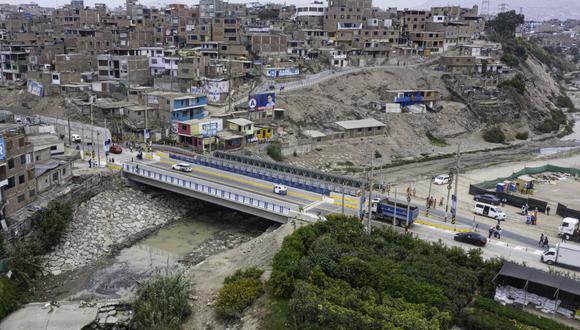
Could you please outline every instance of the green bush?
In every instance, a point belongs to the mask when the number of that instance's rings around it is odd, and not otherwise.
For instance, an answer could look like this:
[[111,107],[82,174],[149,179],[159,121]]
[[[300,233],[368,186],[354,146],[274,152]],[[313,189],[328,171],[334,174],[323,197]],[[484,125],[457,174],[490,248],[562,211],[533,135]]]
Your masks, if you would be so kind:
[[516,133],[515,138],[519,140],[527,140],[529,136],[529,132],[527,131],[522,131],[524,132],[520,132]]
[[281,151],[281,145],[278,143],[270,143],[267,148],[267,153],[270,157],[276,161],[282,161],[283,159],[283,157]]
[[215,305],[216,312],[222,317],[227,318],[233,318],[240,317],[243,311],[253,303],[263,292],[263,286],[260,280],[263,270],[256,268],[250,268],[246,270],[237,270],[232,276],[228,277],[224,280],[224,285],[220,290]]
[[[326,221],[302,227],[286,237],[280,250],[274,258],[271,278],[268,283],[278,300],[274,319],[278,322],[285,320],[292,322],[296,329],[446,329],[458,321],[457,316],[473,299],[477,291],[493,295],[492,280],[503,262],[497,260],[485,261],[477,250],[466,252],[460,248],[449,248],[441,243],[428,243],[408,235],[401,234],[391,229],[375,229],[371,235],[367,235],[359,219],[355,217],[328,215]],[[287,300],[290,304],[288,308],[279,308],[283,305],[279,300]]]
[[484,310],[492,314],[497,318],[502,318],[515,321],[522,324],[535,327],[539,329],[554,330],[569,330],[570,328],[563,325],[550,319],[540,317],[512,307],[502,305],[490,299],[482,297],[477,297],[474,302],[473,306],[480,310]]
[[189,289],[189,283],[183,278],[181,274],[171,274],[169,275],[153,277],[144,283],[138,290],[134,308],[135,310],[134,319],[139,329],[148,329],[165,330],[178,329],[183,321],[191,312],[191,308],[188,301]]
[[19,305],[20,301],[16,284],[9,279],[5,277],[0,277],[0,320],[2,319],[15,309]]
[[58,245],[69,226],[73,218],[73,213],[72,208],[69,204],[51,203],[48,208],[41,212],[41,218],[34,234],[34,236],[38,238],[41,243],[42,247],[45,252],[50,252]]
[[374,158],[379,159],[377,158],[382,158],[382,154],[377,150],[375,150],[374,154]]
[[525,93],[526,89],[525,82],[525,78],[523,74],[518,73],[518,74],[513,77],[512,79],[506,80],[502,82],[497,86],[501,88],[509,87],[514,88],[518,93],[523,94]]
[[42,254],[44,252],[41,241],[35,239],[21,239],[16,244],[10,256],[9,268],[14,272],[14,277],[18,283],[22,288],[26,288],[36,276],[36,275],[42,268],[43,259]]
[[574,104],[570,98],[566,95],[561,95],[556,98],[556,105],[561,108],[567,108],[570,112],[574,112],[575,111],[575,107]]
[[501,61],[505,63],[509,66],[511,67],[515,67],[519,65],[519,61],[518,58],[511,53],[507,53],[507,52],[503,54],[501,58]]
[[558,131],[560,125],[555,121],[552,119],[548,118],[543,121],[537,126],[537,130],[541,133],[550,133],[554,131]]
[[439,147],[444,147],[448,145],[447,141],[443,138],[434,136],[431,132],[426,132],[426,135],[432,145]]
[[505,142],[505,135],[502,130],[498,127],[496,125],[485,130],[482,134],[483,139],[488,142],[493,143],[501,143]]

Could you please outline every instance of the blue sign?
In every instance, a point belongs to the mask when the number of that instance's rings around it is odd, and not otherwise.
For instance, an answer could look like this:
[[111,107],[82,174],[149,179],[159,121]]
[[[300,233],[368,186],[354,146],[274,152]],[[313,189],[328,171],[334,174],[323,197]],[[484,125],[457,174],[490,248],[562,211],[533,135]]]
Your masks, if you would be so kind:
[[0,160],[6,160],[6,151],[4,138],[1,135],[0,137]]
[[275,92],[268,92],[270,93],[265,93],[253,95],[250,96],[248,102],[248,110],[251,112],[258,112],[266,110],[273,111],[275,104]]
[[218,123],[216,122],[208,122],[210,123],[205,123],[201,125],[201,129],[200,132],[203,137],[208,137],[217,135],[218,127]]
[[265,71],[267,71],[267,76],[270,77],[282,77],[295,76],[299,75],[299,68],[293,67],[289,67],[291,68],[269,68]]
[[27,83],[27,91],[32,94],[37,96],[42,97],[44,96],[44,88],[43,84],[33,80],[28,80]]

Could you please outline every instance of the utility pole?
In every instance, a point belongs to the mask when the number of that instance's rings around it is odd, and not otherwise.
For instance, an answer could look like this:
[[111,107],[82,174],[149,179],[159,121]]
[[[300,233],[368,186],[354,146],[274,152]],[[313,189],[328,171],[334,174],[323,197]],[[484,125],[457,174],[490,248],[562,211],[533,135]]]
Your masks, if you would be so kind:
[[458,204],[458,183],[460,164],[460,144],[458,144],[457,147],[456,163],[455,176],[455,181],[454,198],[452,202],[452,224],[456,224],[456,216]]
[[109,161],[109,156],[108,158],[107,150],[105,150],[105,143],[107,139],[107,134],[106,136],[107,128],[107,120],[106,117],[104,123],[105,129],[102,146],[103,146],[106,161],[105,164],[108,165]]
[[[99,145],[97,145],[97,156],[98,166],[100,169],[100,149]],[[100,143],[100,133],[101,132],[97,131],[97,144],[101,144]]]
[[90,109],[91,127],[91,144],[92,148],[91,159],[93,159],[94,151],[94,132],[93,113],[93,105],[92,100],[91,98]]
[[394,208],[393,217],[392,226],[394,226],[396,222],[397,204],[397,186],[395,186],[394,197]]
[[345,189],[343,185],[342,187],[342,205],[341,207],[342,215],[346,214],[345,213]]
[[70,121],[70,114],[67,114],[68,130],[68,136],[69,142],[69,146],[72,146],[71,130]]
[[231,73],[231,59],[228,59],[228,111],[230,114],[232,110],[231,107],[231,99],[232,95],[231,90],[231,78],[232,80]]
[[447,222],[448,218],[449,206],[450,192],[452,188],[453,179],[454,173],[453,169],[450,169],[449,172],[449,182],[447,188],[448,192],[447,193],[447,199],[446,203],[445,216],[444,221]]
[[146,107],[145,112],[145,122],[144,139],[144,143],[148,144],[147,143],[148,126],[148,110]]
[[371,153],[370,162],[370,172],[368,178],[368,187],[369,191],[368,196],[368,205],[367,212],[368,210],[367,218],[367,222],[365,228],[366,233],[369,235],[371,234],[371,215],[372,211],[371,207],[372,201],[373,177],[373,160],[372,155]]
[[429,190],[426,203],[426,213],[428,216],[431,206],[431,197],[432,187],[433,181],[435,177],[433,176],[432,175],[431,180],[429,186]]

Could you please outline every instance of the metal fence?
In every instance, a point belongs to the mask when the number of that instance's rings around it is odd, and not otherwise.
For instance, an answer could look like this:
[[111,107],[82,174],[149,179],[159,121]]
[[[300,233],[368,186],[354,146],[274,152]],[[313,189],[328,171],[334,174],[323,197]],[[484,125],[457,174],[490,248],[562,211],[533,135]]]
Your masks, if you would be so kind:
[[556,212],[556,213],[564,218],[566,217],[570,217],[578,219],[580,219],[580,210],[571,209],[566,206],[566,205],[559,203],[558,204]]
[[507,177],[499,178],[482,182],[475,185],[480,188],[487,189],[495,189],[496,183],[508,180],[513,180],[523,175],[527,175],[536,174],[547,172],[558,172],[567,173],[574,176],[580,176],[580,169],[575,168],[563,167],[548,164],[543,166],[537,167],[527,167],[517,172],[515,172],[511,175]]
[[147,167],[137,165],[123,164],[123,171],[162,182],[175,186],[195,191],[203,194],[208,195],[253,207],[266,210],[270,212],[283,215],[288,216],[290,212],[290,208],[279,204],[266,201],[260,199],[251,194],[245,193],[237,193],[191,180],[188,180],[171,175],[161,173],[154,171]]
[[358,189],[338,184],[334,184],[326,182],[291,174],[241,163],[225,159],[199,155],[192,157],[170,154],[170,158],[217,169],[234,173],[258,179],[288,186],[329,196],[331,192],[338,192],[353,195],[357,195]]
[[504,201],[504,203],[513,206],[521,208],[524,205],[528,205],[528,210],[535,210],[536,208],[541,212],[545,212],[547,206],[547,202],[533,198],[517,196],[502,192],[496,192],[481,188],[475,185],[470,185],[469,190],[469,194],[473,195],[484,194],[488,194],[493,195]]

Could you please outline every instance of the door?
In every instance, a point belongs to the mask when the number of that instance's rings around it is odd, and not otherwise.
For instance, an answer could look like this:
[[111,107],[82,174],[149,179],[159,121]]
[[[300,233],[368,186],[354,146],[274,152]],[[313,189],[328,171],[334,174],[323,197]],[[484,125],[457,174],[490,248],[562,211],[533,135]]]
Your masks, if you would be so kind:
[[489,215],[490,207],[488,206],[484,206],[483,211],[483,215],[487,215],[485,216]]

